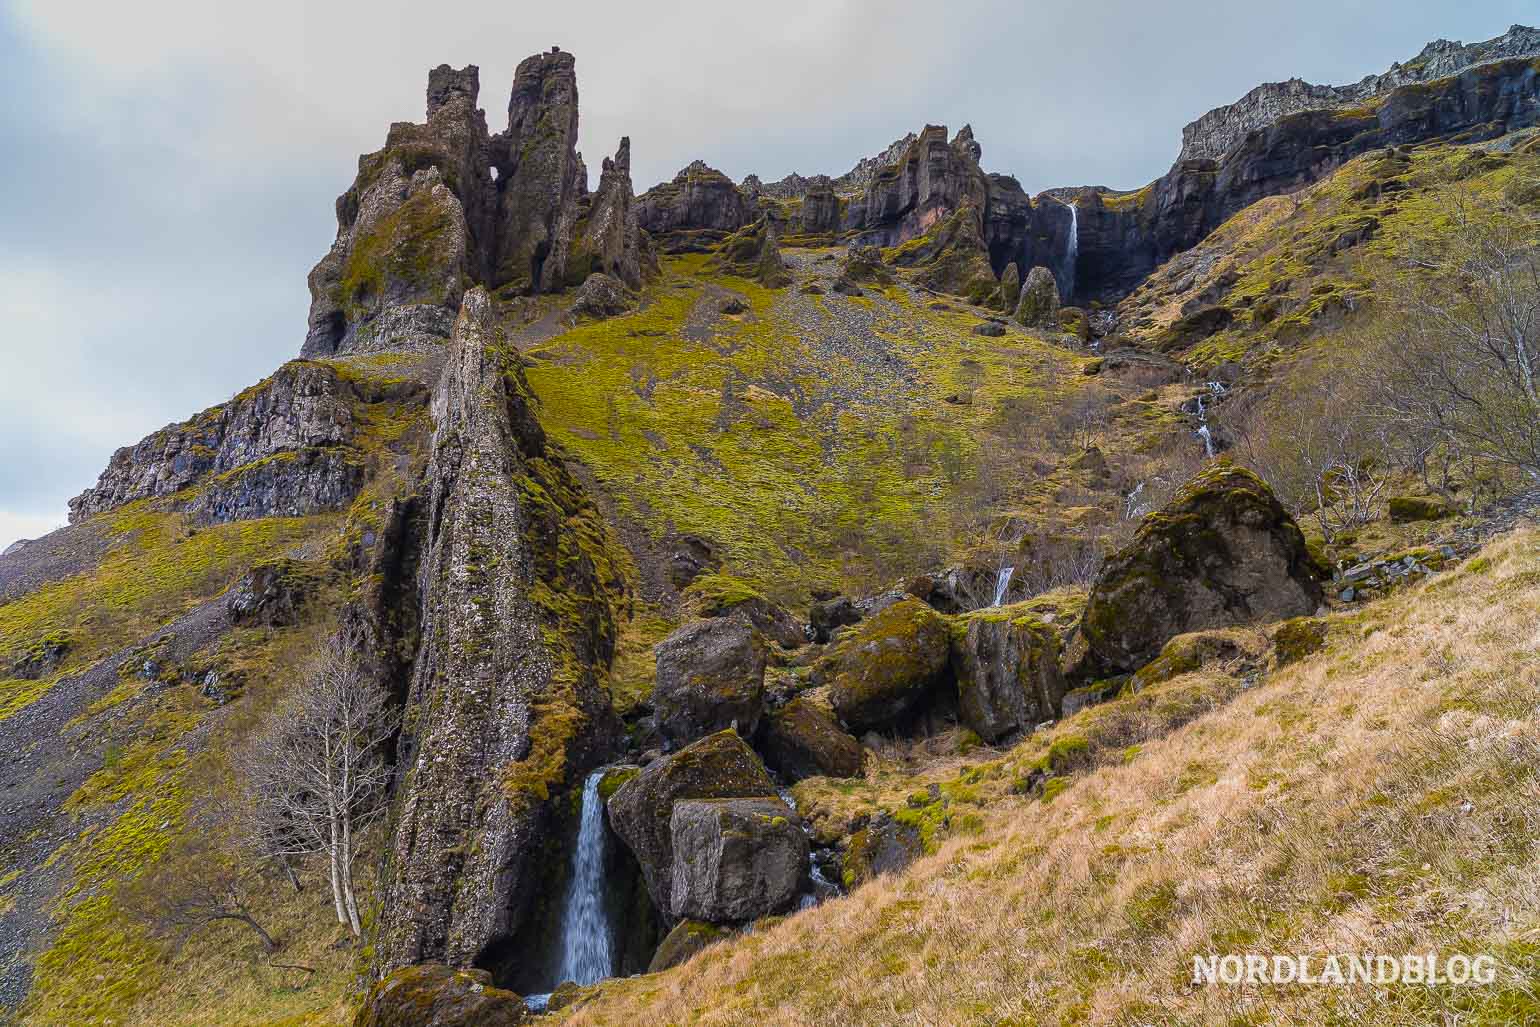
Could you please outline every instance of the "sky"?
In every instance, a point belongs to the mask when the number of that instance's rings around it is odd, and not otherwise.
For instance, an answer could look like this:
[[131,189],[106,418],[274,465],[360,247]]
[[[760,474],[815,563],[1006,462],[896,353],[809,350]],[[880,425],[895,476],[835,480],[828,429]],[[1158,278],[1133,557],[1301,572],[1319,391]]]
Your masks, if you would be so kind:
[[1081,183],[1133,189],[1164,173],[1177,153],[1182,125],[1261,82],[1299,76],[1315,82],[1344,83],[1411,57],[1431,38],[1482,40],[1537,17],[1530,0],[1299,0],[1288,6],[1185,0],[987,0],[782,3],[476,0],[241,0],[0,0],[0,422],[0,548],[65,523],[67,499],[91,485],[115,449],[224,400],[297,354],[305,332],[306,274],[335,236],[333,200],[351,184],[359,154],[379,149],[390,121],[422,120],[427,68],[477,63],[491,130],[503,128],[511,73],[521,58],[559,45],[577,55],[581,148],[593,175],[622,135],[630,135],[638,193],[699,157],[731,175],[836,174],[923,124],[973,125],[987,170],[1015,174],[1029,192]]

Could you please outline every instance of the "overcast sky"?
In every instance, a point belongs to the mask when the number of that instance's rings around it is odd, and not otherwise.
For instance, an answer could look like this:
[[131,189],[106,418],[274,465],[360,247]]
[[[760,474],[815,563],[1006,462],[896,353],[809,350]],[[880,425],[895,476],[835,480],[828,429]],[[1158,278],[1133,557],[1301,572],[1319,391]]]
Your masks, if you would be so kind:
[[480,65],[483,104],[493,131],[503,126],[511,72],[521,58],[557,44],[577,54],[582,149],[593,173],[623,134],[630,134],[638,192],[700,157],[732,176],[837,173],[926,122],[973,126],[988,170],[1015,173],[1030,192],[1071,183],[1137,187],[1165,172],[1177,152],[1182,124],[1266,80],[1351,81],[1413,55],[1431,38],[1486,39],[1536,15],[1532,2],[1301,0],[1289,5],[1173,0],[959,0],[946,4],[905,2],[568,2],[380,0],[0,0],[0,159],[0,547],[63,523],[66,499],[92,484],[114,449],[226,398],[296,354],[305,330],[306,274],[334,237],[333,199],[350,184],[359,154],[379,148],[391,120],[421,120],[427,68],[442,62]]

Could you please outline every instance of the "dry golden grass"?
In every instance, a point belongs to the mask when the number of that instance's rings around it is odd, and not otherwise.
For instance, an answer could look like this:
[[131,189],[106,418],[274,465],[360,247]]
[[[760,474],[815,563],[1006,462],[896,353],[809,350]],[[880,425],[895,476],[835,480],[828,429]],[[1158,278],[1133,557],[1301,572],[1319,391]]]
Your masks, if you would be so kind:
[[[949,838],[911,870],[711,949],[675,971],[612,983],[566,1019],[574,1024],[1223,1024],[1296,1023],[1455,1024],[1540,1022],[1540,891],[1535,840],[1540,836],[1540,692],[1540,532],[1529,528],[1499,541],[1459,569],[1359,612],[1334,616],[1328,649],[1245,690],[1224,693],[1212,672],[1188,676],[1213,704],[1185,725],[1080,778],[1050,803],[997,791],[982,808],[982,827]],[[1193,987],[1193,956],[1217,953],[1422,952],[1494,954],[1502,970],[1488,987]],[[1029,763],[1045,742],[1034,738],[1000,760],[1007,769]]]

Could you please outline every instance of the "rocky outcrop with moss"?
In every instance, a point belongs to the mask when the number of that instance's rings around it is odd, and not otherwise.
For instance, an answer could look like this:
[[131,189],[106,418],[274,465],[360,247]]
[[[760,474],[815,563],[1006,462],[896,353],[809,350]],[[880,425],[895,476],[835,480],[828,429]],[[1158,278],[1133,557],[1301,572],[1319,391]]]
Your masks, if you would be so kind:
[[671,877],[671,915],[717,923],[742,923],[785,910],[793,902],[808,871],[809,844],[800,819],[780,798],[733,798],[725,799],[688,799],[674,803],[670,826],[674,859]]
[[972,302],[983,303],[999,286],[990,264],[988,250],[983,241],[981,212],[970,197],[925,233],[890,251],[889,259],[895,266],[917,268],[915,281],[929,289],[964,296]]
[[780,252],[779,242],[781,226],[778,220],[767,214],[751,225],[736,232],[723,241],[714,259],[714,266],[724,273],[752,279],[767,287],[778,288],[791,284],[792,279]]
[[656,683],[652,698],[659,733],[672,745],[680,746],[730,727],[751,738],[758,725],[764,702],[765,651],[761,639],[750,625],[733,617],[696,621],[675,631],[656,646]]
[[855,731],[886,728],[922,705],[945,676],[949,657],[949,627],[944,617],[918,599],[907,599],[893,604],[845,634],[820,661],[816,673],[830,685],[830,699],[839,718]]
[[118,449],[94,486],[69,502],[72,522],[143,499],[163,500],[206,524],[274,516],[306,515],[346,507],[362,485],[371,432],[383,422],[409,418],[427,402],[424,388],[414,380],[373,378],[324,362],[301,360],[289,362],[263,382],[181,424],[167,426],[130,447]]
[[776,788],[756,753],[731,729],[706,737],[672,755],[653,762],[619,788],[610,799],[607,808],[612,826],[638,859],[656,907],[668,911],[672,900],[674,853],[671,820],[676,802],[693,799],[776,797]]
[[490,946],[517,935],[530,894],[548,804],[606,746],[614,728],[607,696],[595,679],[613,648],[612,573],[597,543],[604,529],[536,422],[516,355],[500,337],[484,290],[467,293],[433,404],[435,430],[424,490],[428,514],[419,579],[422,643],[413,668],[400,745],[400,775],[376,950],[382,970],[428,961],[471,967]]
[[457,71],[442,65],[429,74],[426,122],[393,124],[383,149],[360,158],[357,180],[337,202],[338,233],[332,249],[310,273],[311,309],[303,355],[437,348],[448,337],[465,290],[478,284],[506,293],[547,293],[580,283],[591,270],[607,272],[634,288],[646,264],[629,180],[629,146],[624,140],[614,160],[608,160],[580,231],[579,221],[587,198],[587,172],[577,151],[578,98],[574,56],[556,49],[521,61],[513,79],[506,129],[489,135],[484,112],[476,107],[480,77],[475,65]]
[[957,683],[960,719],[986,742],[993,742],[1059,717],[1066,685],[1060,670],[1060,645],[1057,631],[1032,613],[1011,607],[985,609],[963,617],[954,629],[952,663]]
[[1055,278],[1047,268],[1039,266],[1032,268],[1019,290],[1014,316],[1016,322],[1029,327],[1057,329],[1060,298]]
[[860,776],[864,760],[864,751],[859,741],[840,727],[826,701],[820,701],[812,695],[800,695],[769,715],[763,720],[758,745],[768,766],[784,779],[792,782],[814,776],[846,778]]
[[703,247],[718,241],[748,224],[758,216],[757,206],[725,175],[698,159],[679,172],[671,182],[655,186],[637,199],[640,226],[655,237],[666,252],[679,252]]
[[1143,519],[1131,542],[1105,562],[1092,591],[1079,628],[1094,663],[1103,671],[1132,671],[1156,658],[1167,639],[1201,629],[1277,620],[1314,613],[1323,601],[1322,571],[1308,551],[1302,533],[1268,486],[1252,472],[1222,460],[1189,480],[1165,507]]
[[372,987],[353,1022],[353,1027],[512,1027],[526,1022],[528,1011],[520,997],[512,992],[492,986],[491,974],[484,970],[458,970],[439,964],[422,964],[395,971]]

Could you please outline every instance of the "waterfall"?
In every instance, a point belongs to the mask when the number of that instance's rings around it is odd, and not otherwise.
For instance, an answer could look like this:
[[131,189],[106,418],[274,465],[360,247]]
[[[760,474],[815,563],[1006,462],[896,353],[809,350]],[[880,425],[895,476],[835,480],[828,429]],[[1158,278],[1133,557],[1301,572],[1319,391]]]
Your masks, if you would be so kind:
[[1070,303],[1075,289],[1078,257],[1078,209],[1074,203],[1062,200],[1058,201],[1062,203],[1069,209],[1071,216],[1071,221],[1066,254],[1065,286],[1063,290],[1063,299],[1065,303]]
[[1014,566],[1002,566],[997,573],[997,578],[992,606],[997,607],[1002,605],[1014,571]]
[[613,974],[611,931],[604,910],[606,835],[604,804],[598,789],[604,772],[598,769],[586,778],[582,795],[581,818],[562,915],[561,936],[562,955],[554,983],[572,981],[580,985],[592,984]]
[[[1206,458],[1210,459],[1217,455],[1208,421],[1205,398],[1205,393],[1200,392],[1196,399],[1196,415],[1198,419],[1199,425],[1195,433],[1203,443]],[[1206,391],[1216,397],[1222,396],[1227,391],[1223,383],[1216,381],[1206,382]]]

